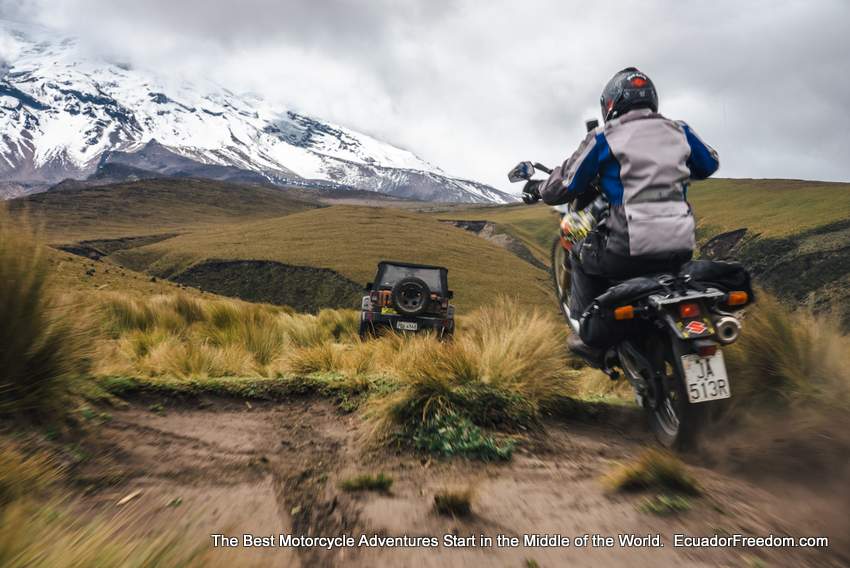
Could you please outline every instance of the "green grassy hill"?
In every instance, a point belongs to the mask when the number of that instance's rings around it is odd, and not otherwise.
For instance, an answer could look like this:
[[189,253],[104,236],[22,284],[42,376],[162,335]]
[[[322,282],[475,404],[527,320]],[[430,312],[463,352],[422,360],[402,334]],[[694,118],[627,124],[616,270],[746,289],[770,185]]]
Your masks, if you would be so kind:
[[450,286],[456,291],[455,302],[465,308],[488,304],[498,295],[518,297],[523,304],[550,306],[547,274],[503,249],[469,233],[425,215],[396,209],[348,206],[333,206],[272,219],[199,230],[149,245],[117,252],[113,257],[120,263],[166,277],[176,277],[189,268],[212,260],[245,259],[330,269],[355,282],[364,283],[372,279],[378,261],[384,259],[443,265],[449,268]]
[[[688,198],[692,204],[702,233],[706,236],[745,227],[752,233],[758,233],[765,237],[784,237],[838,221],[850,218],[850,183],[839,183],[786,180],[717,179],[694,183],[690,188]],[[483,207],[479,206],[462,206],[440,209],[428,214],[447,219],[478,219],[491,221],[502,226],[505,231],[524,240],[530,247],[548,252],[557,223],[557,217],[550,208],[542,204],[533,205],[515,204],[506,206]]]
[[[489,303],[495,295],[517,296],[522,304],[551,307],[550,287],[546,273],[499,246],[441,220],[485,220],[496,224],[497,230],[521,240],[538,260],[548,264],[549,249],[557,227],[557,215],[546,205],[479,206],[410,204],[410,208],[370,201],[371,206],[319,204],[303,193],[259,187],[186,179],[161,179],[81,189],[60,190],[10,201],[12,211],[26,211],[44,225],[49,242],[67,244],[86,240],[79,253],[95,250],[107,260],[144,274],[169,278],[212,291],[252,300],[294,304],[303,309],[355,303],[360,285],[372,278],[376,264],[381,258],[447,265],[459,308],[467,308]],[[850,299],[850,234],[845,224],[850,215],[850,184],[778,180],[719,180],[695,183],[688,194],[697,215],[701,240],[723,231],[746,227],[750,233],[737,255],[752,267],[759,281],[798,303],[810,302],[822,309],[838,306],[848,319]],[[315,298],[299,306],[297,297],[314,292]]]
[[[838,313],[846,327],[850,328],[850,203],[850,184],[788,180],[716,179],[693,184],[688,195],[697,219],[699,240],[704,241],[719,233],[741,228],[748,228],[747,237],[735,255],[750,268],[758,281],[794,304],[812,305],[820,311],[832,310]],[[519,205],[496,207],[464,207],[444,208],[428,213],[439,218],[488,220],[496,223],[505,231],[523,240],[540,257],[548,261],[548,251],[557,227],[557,218],[549,207],[538,204],[533,206]]]

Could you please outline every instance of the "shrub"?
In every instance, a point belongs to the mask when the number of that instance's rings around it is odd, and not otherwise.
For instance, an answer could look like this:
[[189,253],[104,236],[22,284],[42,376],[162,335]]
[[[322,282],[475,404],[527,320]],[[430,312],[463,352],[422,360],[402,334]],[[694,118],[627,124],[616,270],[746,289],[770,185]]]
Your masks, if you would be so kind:
[[604,483],[613,491],[638,491],[650,489],[661,489],[691,495],[699,495],[701,491],[699,484],[687,471],[683,463],[671,453],[655,449],[650,449],[643,452],[634,462],[621,465],[604,478]]
[[505,461],[511,458],[514,447],[513,441],[508,441],[500,445],[494,438],[484,435],[480,428],[475,426],[468,418],[452,413],[442,415],[438,415],[423,422],[414,427],[410,435],[414,445],[417,449],[445,457],[460,456],[479,459],[486,461]]
[[471,515],[472,511],[472,505],[473,493],[471,489],[444,489],[434,495],[434,508],[437,513],[442,515],[456,517],[466,517]]
[[388,492],[393,483],[393,479],[383,473],[376,474],[378,475],[363,474],[346,479],[341,482],[340,486],[343,490],[351,492],[358,491],[369,491]]

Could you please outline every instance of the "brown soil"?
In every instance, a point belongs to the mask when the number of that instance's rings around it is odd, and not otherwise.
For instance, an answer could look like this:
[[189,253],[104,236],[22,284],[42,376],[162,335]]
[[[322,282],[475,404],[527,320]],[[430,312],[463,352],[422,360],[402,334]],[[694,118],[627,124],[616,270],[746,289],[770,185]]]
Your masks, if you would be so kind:
[[[116,411],[86,452],[99,457],[77,471],[75,480],[85,491],[81,501],[99,511],[129,511],[138,516],[138,532],[178,531],[193,543],[211,543],[210,534],[299,535],[437,536],[439,548],[243,548],[215,550],[235,566],[470,566],[848,566],[846,535],[838,534],[834,503],[818,499],[797,482],[794,496],[781,487],[759,488],[752,481],[690,464],[705,489],[705,497],[691,499],[691,510],[671,516],[657,516],[638,509],[646,495],[610,495],[599,481],[617,462],[630,460],[653,441],[634,424],[627,433],[608,425],[549,422],[543,432],[530,434],[509,464],[427,459],[407,452],[372,448],[366,442],[366,427],[358,414],[344,414],[323,400],[297,400],[284,404],[254,404],[216,399],[151,406],[152,400],[136,400],[127,409]],[[520,536],[526,533],[552,533],[570,536],[660,533],[665,548],[578,548],[508,547],[444,548],[443,534]],[[671,545],[674,532],[707,537],[719,533],[758,535],[831,536],[829,550],[777,549],[676,549]],[[472,516],[464,519],[439,516],[433,510],[434,493],[446,489],[473,489]],[[339,489],[340,481],[356,474],[385,472],[395,480],[390,493],[348,493]],[[138,490],[142,493],[123,506],[116,502]],[[832,508],[833,516],[817,513]]]

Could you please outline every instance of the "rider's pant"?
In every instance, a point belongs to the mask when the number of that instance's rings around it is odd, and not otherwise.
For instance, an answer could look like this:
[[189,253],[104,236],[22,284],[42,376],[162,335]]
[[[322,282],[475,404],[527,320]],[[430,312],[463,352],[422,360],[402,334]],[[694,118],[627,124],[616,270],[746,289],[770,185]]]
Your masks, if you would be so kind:
[[575,245],[570,256],[571,266],[571,286],[570,311],[575,319],[579,319],[595,298],[606,291],[614,279],[620,281],[639,276],[667,273],[677,273],[683,264],[691,259],[692,253],[680,253],[658,256],[641,256],[627,257],[610,252],[605,248],[606,236],[599,231],[593,231],[586,238]]

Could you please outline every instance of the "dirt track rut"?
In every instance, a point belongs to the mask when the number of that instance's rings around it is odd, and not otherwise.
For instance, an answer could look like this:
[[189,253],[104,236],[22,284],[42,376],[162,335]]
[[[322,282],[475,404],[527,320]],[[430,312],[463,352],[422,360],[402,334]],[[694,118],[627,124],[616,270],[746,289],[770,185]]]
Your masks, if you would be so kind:
[[[829,522],[818,527],[816,509],[787,506],[780,497],[747,481],[693,465],[708,497],[692,500],[692,510],[672,517],[658,517],[638,510],[642,495],[614,496],[607,494],[599,480],[616,462],[631,459],[652,441],[639,429],[627,433],[601,425],[549,423],[544,434],[534,434],[509,464],[430,460],[402,452],[367,449],[361,417],[342,413],[324,400],[301,400],[277,405],[215,400],[189,406],[185,403],[152,413],[148,401],[136,401],[130,408],[113,413],[91,453],[104,456],[78,471],[78,483],[93,490],[84,499],[96,509],[112,510],[123,496],[142,491],[128,506],[139,516],[138,531],[177,530],[197,543],[211,542],[210,534],[243,535],[307,534],[317,536],[376,534],[384,536],[455,534],[459,536],[537,533],[555,533],[569,536],[661,533],[665,548],[444,548],[366,548],[338,549],[244,548],[215,550],[240,566],[503,566],[522,567],[532,560],[540,566],[758,566],[848,566],[835,546],[828,551],[673,548],[673,533],[707,536],[717,533],[819,535],[829,530]],[[434,493],[445,488],[473,488],[473,517],[464,520],[438,516],[432,509]],[[354,474],[386,472],[395,480],[391,494],[349,494],[338,489],[339,481]]]

